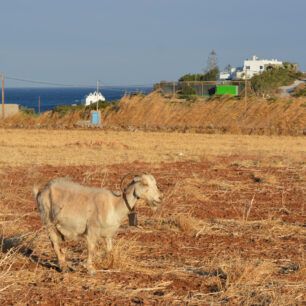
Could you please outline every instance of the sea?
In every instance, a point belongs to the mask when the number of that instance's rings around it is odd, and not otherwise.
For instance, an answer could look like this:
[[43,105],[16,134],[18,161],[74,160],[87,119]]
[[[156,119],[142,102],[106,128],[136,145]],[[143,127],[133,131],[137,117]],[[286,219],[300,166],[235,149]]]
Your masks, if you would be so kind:
[[[38,112],[39,98],[40,100],[40,111],[42,112],[54,109],[56,106],[63,105],[73,105],[84,104],[86,96],[97,89],[93,88],[78,88],[74,87],[56,88],[35,88],[31,87],[21,88],[5,88],[5,103],[14,103],[26,108],[33,109]],[[152,91],[152,87],[107,87],[100,89],[101,92],[108,102],[119,100],[127,93],[142,93],[146,94]]]

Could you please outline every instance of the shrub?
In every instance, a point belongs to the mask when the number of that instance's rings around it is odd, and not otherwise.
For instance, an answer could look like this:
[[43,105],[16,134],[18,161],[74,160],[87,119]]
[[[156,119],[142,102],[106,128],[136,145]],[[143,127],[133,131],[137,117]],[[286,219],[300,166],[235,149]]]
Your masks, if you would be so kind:
[[68,105],[58,105],[60,106],[56,106],[53,110],[52,113],[56,113],[60,115],[61,116],[63,116],[72,112],[81,110],[85,107],[82,105],[74,105],[76,106]]
[[219,76],[219,70],[217,67],[210,70],[204,74],[187,74],[183,76],[179,79],[179,82],[190,81],[214,81],[218,80]]
[[[88,106],[82,105],[60,105],[55,107],[52,112],[54,113],[58,113],[61,116],[63,116],[67,114],[72,113],[76,111],[81,111],[83,110],[85,115],[86,114],[88,113],[92,110],[96,110],[97,106],[96,103],[94,103]],[[99,111],[100,110],[104,109],[110,106],[114,106],[118,104],[118,101],[109,102],[103,101],[99,101],[98,104]]]
[[21,112],[28,115],[35,115],[35,110],[34,108],[30,108],[23,106],[21,106],[20,109]]
[[306,95],[306,84],[302,84],[296,88],[293,94],[293,96],[298,97],[305,97]]
[[297,71],[295,66],[292,64],[286,63],[281,67],[272,67],[260,74],[253,76],[251,80],[251,86],[255,93],[260,94],[270,94],[275,93],[280,86],[284,86],[289,85],[301,76],[301,73]]

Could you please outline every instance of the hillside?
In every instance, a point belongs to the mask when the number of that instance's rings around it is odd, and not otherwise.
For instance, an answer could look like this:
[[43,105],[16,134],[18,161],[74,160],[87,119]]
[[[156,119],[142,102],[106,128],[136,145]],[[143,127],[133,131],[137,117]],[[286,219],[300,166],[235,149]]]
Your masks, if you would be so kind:
[[225,97],[220,99],[212,100],[199,100],[195,102],[187,102],[183,103],[182,100],[165,98],[156,93],[144,97],[138,96],[123,98],[119,105],[119,110],[107,111],[103,113],[103,121],[107,127],[137,128],[153,130],[168,130],[191,131],[210,133],[277,134],[284,134],[295,135],[302,134],[306,126],[306,114],[305,99],[278,100],[274,102],[256,98],[248,100],[246,104],[244,100],[229,99]]
[[[205,100],[187,101],[180,99],[163,97],[157,92],[144,96],[127,96],[121,99],[118,105],[113,105],[102,110],[103,127],[111,129],[126,129],[131,130],[138,129],[154,131],[171,131],[211,133],[254,134],[277,135],[302,135],[306,133],[306,98],[300,98],[269,100],[257,98],[251,98],[247,101],[225,97]],[[80,126],[80,120],[89,120],[89,113],[81,110],[72,110],[64,114],[53,112],[48,112],[38,116],[20,114],[0,122],[1,127],[20,127],[31,128],[35,127],[58,128],[71,128]]]

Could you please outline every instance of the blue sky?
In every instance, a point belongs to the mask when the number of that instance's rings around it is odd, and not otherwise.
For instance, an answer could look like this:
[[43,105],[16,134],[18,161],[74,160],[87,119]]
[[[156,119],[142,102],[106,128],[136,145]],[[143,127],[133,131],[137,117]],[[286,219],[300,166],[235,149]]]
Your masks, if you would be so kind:
[[[255,54],[262,58],[275,58],[299,63],[302,70],[306,70],[306,0],[300,0],[230,0],[208,1],[202,0],[54,0],[2,0],[0,8],[0,25],[1,33],[0,56],[0,71],[7,75],[22,78],[72,84],[94,84],[98,80],[107,85],[151,84],[163,80],[175,80],[187,72],[199,72],[206,67],[208,55],[213,48],[217,52],[219,68],[223,68],[228,64],[235,66],[241,66],[244,59]],[[8,86],[27,85],[7,80]]]

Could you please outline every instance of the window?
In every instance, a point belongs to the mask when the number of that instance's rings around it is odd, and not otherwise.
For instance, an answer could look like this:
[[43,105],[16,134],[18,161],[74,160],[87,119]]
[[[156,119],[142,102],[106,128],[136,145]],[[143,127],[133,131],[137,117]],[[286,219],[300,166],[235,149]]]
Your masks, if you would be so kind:
[[250,70],[250,66],[246,66],[246,69],[249,70]]
[[263,66],[260,66],[260,70],[264,69],[263,68]]

